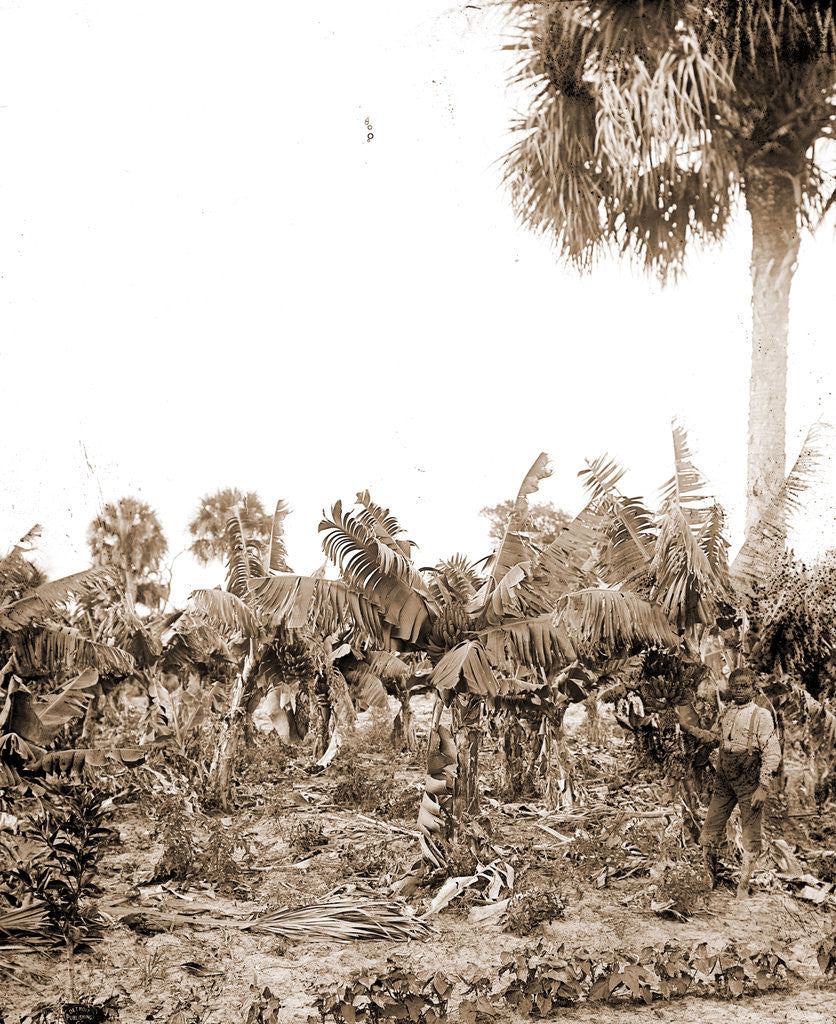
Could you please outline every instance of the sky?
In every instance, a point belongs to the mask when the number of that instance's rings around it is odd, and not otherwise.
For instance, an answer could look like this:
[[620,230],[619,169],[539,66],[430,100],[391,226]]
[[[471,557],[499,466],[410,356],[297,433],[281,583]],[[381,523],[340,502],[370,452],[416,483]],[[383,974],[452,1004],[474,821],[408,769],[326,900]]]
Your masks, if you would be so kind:
[[[684,281],[666,289],[614,262],[583,279],[558,264],[548,242],[519,228],[502,185],[500,165],[519,98],[506,88],[508,61],[499,27],[485,12],[434,0],[411,6],[371,0],[300,5],[203,0],[0,0],[0,365],[4,413],[0,548],[10,545],[36,521],[45,527],[36,558],[54,576],[86,566],[85,528],[103,503],[134,494],[158,510],[174,556],[188,545],[185,529],[201,495],[227,485],[257,490],[269,507],[281,497],[295,510],[286,525],[290,564],[307,573],[323,562],[317,530],[322,511],[366,488],[401,520],[425,565],[459,551],[478,558],[491,550],[481,508],[512,496],[539,451],[548,451],[555,469],[537,497],[575,512],[584,503],[577,470],[605,451],[630,468],[626,491],[652,497],[671,472],[670,421],[677,415],[687,428],[700,465],[727,511],[733,543],[742,540],[750,320],[748,221],[742,212],[724,245],[693,257]],[[814,419],[835,423],[832,285],[836,236],[830,227],[804,242],[792,298],[788,419],[790,461]],[[821,484],[792,540],[807,558],[836,543],[831,451]],[[222,566],[201,570],[185,555],[175,562],[174,596],[221,581]]]

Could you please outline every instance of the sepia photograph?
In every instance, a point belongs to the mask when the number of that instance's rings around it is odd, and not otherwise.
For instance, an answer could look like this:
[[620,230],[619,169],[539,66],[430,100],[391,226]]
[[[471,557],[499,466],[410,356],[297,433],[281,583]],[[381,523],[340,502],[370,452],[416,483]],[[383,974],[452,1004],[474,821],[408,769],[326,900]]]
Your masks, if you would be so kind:
[[264,0],[0,0],[0,372],[6,416],[0,470],[0,1024],[229,1024],[522,1023],[835,1024],[836,990],[836,7],[832,0],[429,0],[408,8],[382,0],[286,5]]

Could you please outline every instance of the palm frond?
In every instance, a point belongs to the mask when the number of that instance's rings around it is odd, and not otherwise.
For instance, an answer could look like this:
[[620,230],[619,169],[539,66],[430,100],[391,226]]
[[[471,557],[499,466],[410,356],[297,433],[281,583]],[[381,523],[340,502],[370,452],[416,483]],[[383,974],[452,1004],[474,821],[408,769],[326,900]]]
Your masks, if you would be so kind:
[[261,916],[244,926],[247,930],[275,935],[298,941],[344,942],[361,940],[380,941],[407,941],[426,937],[431,929],[425,922],[405,912],[405,908],[395,903],[366,897],[353,897],[275,911]]
[[658,605],[627,591],[602,588],[588,589],[565,595],[560,600],[554,615],[555,624],[564,626],[578,653],[601,657],[630,652],[634,648],[649,646],[668,648],[679,646],[679,637],[673,631],[663,611]]
[[347,629],[358,631],[361,638],[369,638],[381,647],[387,646],[392,636],[418,637],[426,620],[426,610],[418,599],[410,607],[406,602],[399,611],[397,626],[386,619],[377,605],[366,597],[353,590],[342,581],[300,576],[292,574],[281,574],[253,581],[250,586],[251,601],[273,625],[296,630],[312,625],[327,635]]
[[519,615],[522,611],[513,589],[525,578],[525,572],[519,568],[522,563],[531,563],[536,557],[535,550],[522,532],[529,514],[528,496],[536,492],[542,480],[552,474],[547,454],[542,452],[537,457],[525,475],[509,515],[504,534],[487,566],[487,579],[468,606],[470,614],[476,615],[490,611],[494,622],[505,615]]
[[358,519],[368,527],[379,541],[391,549],[400,552],[406,559],[410,559],[412,550],[415,546],[413,542],[400,536],[404,531],[395,517],[390,511],[373,502],[368,491],[357,492],[356,500],[361,507],[357,514]]
[[565,666],[577,658],[575,646],[563,622],[556,622],[550,613],[514,622],[506,622],[483,633],[484,643],[492,662],[499,666],[510,660],[534,669],[549,672]]
[[226,535],[228,552],[227,575],[227,590],[243,599],[247,595],[250,580],[265,576],[260,542],[252,534],[248,523],[240,506],[231,509],[226,526]]
[[87,596],[111,587],[120,585],[121,578],[119,570],[113,565],[93,568],[56,580],[44,583],[14,601],[0,607],[0,623],[4,628],[13,629],[27,625],[37,618],[41,618],[52,613],[72,596]]
[[284,521],[291,511],[289,506],[281,498],[276,505],[272,521],[268,564],[270,571],[290,572],[287,562],[287,550],[283,539],[284,533]]
[[775,557],[784,550],[787,526],[793,515],[802,509],[804,495],[818,478],[823,454],[822,441],[824,431],[831,429],[826,425],[818,422],[810,428],[796,460],[781,486],[765,509],[757,523],[751,528],[731,565],[730,576],[737,590],[742,594],[750,594],[753,588],[767,579],[775,561]]
[[26,765],[26,770],[32,773],[63,775],[80,774],[87,767],[101,767],[112,763],[129,767],[133,767],[143,762],[150,747],[109,747],[107,748],[83,748],[52,751],[45,753],[37,760]]
[[250,607],[235,592],[212,589],[201,589],[191,592],[190,599],[196,612],[204,616],[226,632],[239,633],[248,638],[257,636],[260,628],[258,618]]
[[444,655],[435,666],[431,676],[431,683],[447,701],[454,692],[493,697],[497,691],[497,682],[482,644],[471,639],[458,645]]
[[23,940],[30,942],[41,940],[52,941],[54,936],[46,904],[38,903],[30,903],[24,906],[0,909],[0,938],[5,939],[9,938]]
[[655,535],[652,515],[641,499],[622,496],[617,486],[626,471],[605,454],[592,462],[587,459],[587,467],[578,474],[599,510],[612,518],[613,524],[609,531],[611,546],[608,558],[610,573],[610,582],[617,583],[648,568],[652,560]]
[[734,87],[724,61],[701,44],[700,27],[682,3],[630,4],[603,1],[597,4],[512,2],[509,6],[520,15],[517,66],[511,79],[530,90],[529,114],[513,126],[517,141],[505,158],[505,178],[517,214],[526,225],[551,237],[563,258],[581,270],[589,270],[596,256],[615,250],[632,255],[663,279],[675,275],[681,267],[687,240],[718,237],[725,227],[733,181],[730,177],[731,153],[721,160],[725,137],[715,137],[703,160],[691,157],[715,124],[714,116]]
[[129,676],[135,669],[134,659],[127,651],[115,646],[90,640],[71,627],[48,622],[15,637],[14,647],[20,671],[25,675],[48,674],[64,671],[92,668],[103,674]]

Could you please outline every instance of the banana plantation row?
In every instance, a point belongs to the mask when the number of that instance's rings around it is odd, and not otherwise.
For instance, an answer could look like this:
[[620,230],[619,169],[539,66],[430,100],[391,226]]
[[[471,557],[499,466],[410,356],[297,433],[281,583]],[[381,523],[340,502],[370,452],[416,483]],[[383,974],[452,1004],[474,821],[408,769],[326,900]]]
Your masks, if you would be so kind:
[[[811,434],[786,481],[729,566],[723,512],[695,467],[684,431],[673,426],[673,468],[656,505],[622,492],[623,469],[605,455],[580,471],[589,502],[544,545],[533,538],[529,500],[550,471],[543,453],[526,473],[491,557],[475,563],[458,554],[430,569],[419,569],[398,520],[363,491],[350,509],[337,502],[319,525],[324,552],[339,574],[300,576],[289,569],[282,535],[287,506],[279,501],[272,521],[243,501],[229,507],[225,535],[227,570],[224,588],[195,590],[183,610],[145,614],[130,560],[112,544],[92,545],[96,567],[54,582],[40,582],[27,555],[36,537],[28,535],[0,562],[0,689],[0,789],[37,773],[75,771],[110,760],[133,764],[161,745],[183,754],[209,705],[225,702],[212,759],[200,770],[201,799],[224,809],[230,803],[238,757],[249,738],[255,710],[262,704],[289,745],[309,735],[320,766],[335,757],[360,708],[399,702],[394,742],[415,749],[409,698],[422,691],[434,697],[423,799],[418,822],[424,864],[443,867],[452,841],[479,808],[478,753],[488,720],[502,736],[506,798],[519,798],[532,783],[554,804],[579,795],[561,726],[568,706],[584,701],[593,718],[600,701],[615,703],[620,723],[635,732],[637,745],[667,773],[695,823],[699,809],[692,774],[718,713],[724,676],[746,663],[757,671],[778,715],[803,721],[819,740],[818,783],[825,787],[836,722],[826,705],[832,684],[834,566],[828,559],[808,570],[785,551],[786,524],[816,463],[816,436]],[[125,679],[138,683],[149,699],[147,740],[135,747],[86,746],[96,706]]]

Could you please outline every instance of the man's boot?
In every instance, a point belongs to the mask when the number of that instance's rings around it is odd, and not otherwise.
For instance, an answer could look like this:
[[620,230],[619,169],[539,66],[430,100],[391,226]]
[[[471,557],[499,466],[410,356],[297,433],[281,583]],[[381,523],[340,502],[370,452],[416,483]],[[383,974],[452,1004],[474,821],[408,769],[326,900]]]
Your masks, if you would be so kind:
[[716,847],[707,845],[702,847],[703,858],[703,862],[709,878],[712,891],[716,888],[717,882],[718,851]]
[[737,896],[740,898],[750,895],[750,880],[757,857],[755,853],[744,851],[741,864],[740,875],[737,891]]

